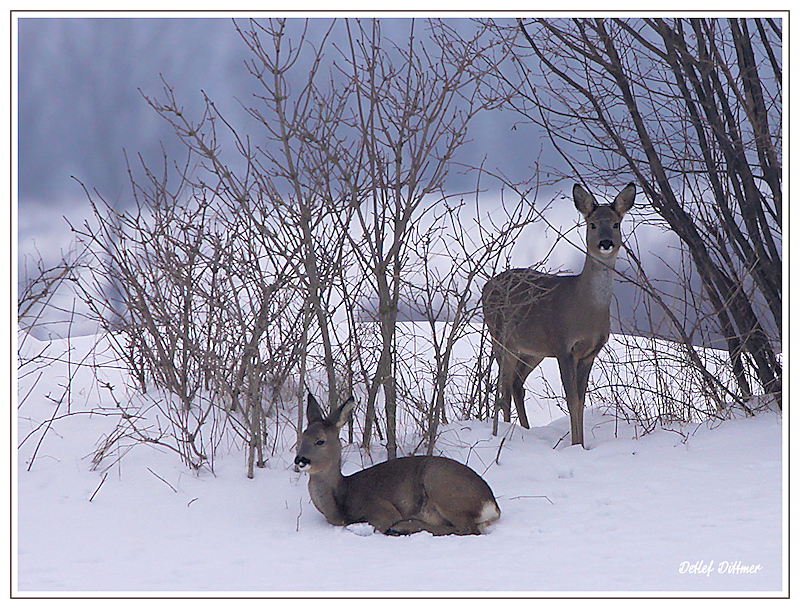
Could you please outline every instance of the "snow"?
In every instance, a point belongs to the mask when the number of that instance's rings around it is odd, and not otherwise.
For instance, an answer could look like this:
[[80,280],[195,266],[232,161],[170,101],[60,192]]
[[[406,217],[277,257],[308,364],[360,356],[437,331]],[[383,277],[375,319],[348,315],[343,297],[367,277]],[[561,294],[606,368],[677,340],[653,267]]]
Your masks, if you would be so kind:
[[[51,364],[18,411],[14,558],[12,589],[15,596],[139,596],[404,595],[647,595],[662,594],[779,596],[789,588],[785,569],[783,415],[766,409],[756,416],[652,431],[648,433],[614,416],[613,409],[593,408],[586,416],[587,449],[568,445],[568,421],[558,409],[546,411],[531,396],[527,404],[535,426],[529,430],[501,422],[498,435],[492,437],[490,421],[455,421],[446,426],[436,448],[445,455],[467,463],[489,482],[502,510],[502,518],[483,536],[436,537],[423,533],[397,538],[374,534],[365,524],[342,528],[329,525],[309,501],[306,477],[293,471],[291,441],[282,442],[265,467],[247,480],[244,451],[233,445],[217,457],[213,472],[190,473],[174,453],[138,444],[106,471],[92,471],[91,456],[103,435],[113,429],[114,419],[100,414],[111,398],[83,369],[77,369],[70,386],[64,362]],[[46,348],[56,355],[72,347],[72,373],[94,337],[41,343],[28,336],[24,346],[32,353]],[[70,387],[74,413],[55,420],[37,450],[42,428],[28,435],[55,412],[54,402]],[[344,445],[344,473],[355,471],[370,459],[353,446]],[[107,380],[115,386],[125,381],[122,371],[104,367]],[[27,395],[35,375],[20,380],[20,397]]]

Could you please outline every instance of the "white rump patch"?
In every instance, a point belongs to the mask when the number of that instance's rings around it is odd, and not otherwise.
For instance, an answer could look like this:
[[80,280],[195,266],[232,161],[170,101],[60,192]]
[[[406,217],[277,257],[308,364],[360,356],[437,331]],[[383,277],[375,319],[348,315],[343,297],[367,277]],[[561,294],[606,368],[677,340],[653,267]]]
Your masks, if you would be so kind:
[[487,501],[484,504],[480,514],[477,520],[478,529],[483,533],[486,532],[487,527],[500,518],[500,512],[497,506],[492,502]]

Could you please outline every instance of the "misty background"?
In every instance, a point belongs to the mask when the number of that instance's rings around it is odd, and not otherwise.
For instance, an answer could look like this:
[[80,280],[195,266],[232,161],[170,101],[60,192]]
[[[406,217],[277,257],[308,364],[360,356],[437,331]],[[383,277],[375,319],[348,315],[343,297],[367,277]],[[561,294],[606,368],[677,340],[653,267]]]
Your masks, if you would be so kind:
[[[131,203],[131,190],[126,159],[135,170],[141,167],[141,160],[150,167],[161,168],[166,154],[171,163],[184,161],[187,153],[167,123],[148,104],[143,96],[159,98],[166,83],[173,88],[188,117],[200,119],[206,94],[237,129],[259,136],[252,119],[241,108],[253,100],[254,83],[244,64],[249,52],[229,18],[46,18],[29,17],[18,19],[18,278],[22,282],[40,256],[46,264],[59,262],[50,258],[70,249],[71,237],[65,217],[77,225],[91,214],[81,183],[121,209]],[[561,162],[544,133],[509,110],[480,113],[471,124],[468,141],[455,161],[469,167],[482,166],[514,183],[535,185],[538,172]],[[556,235],[543,223],[535,223],[514,250],[513,264],[521,267],[539,263],[547,255],[546,270],[580,272],[584,255],[568,242],[551,250]],[[644,263],[655,277],[660,266],[671,264],[677,257],[677,239],[659,229],[637,227],[635,238],[631,232],[647,203],[639,193],[636,207],[623,227],[623,233],[659,255]],[[575,230],[580,219],[571,201],[572,181],[538,193],[548,221],[560,230]],[[475,192],[476,172],[454,170],[447,178],[447,192]],[[615,290],[621,317],[640,299],[634,286],[618,281]],[[500,184],[483,177],[480,184],[488,201],[497,200]],[[407,19],[381,19],[384,32],[407,27]],[[610,200],[625,184],[620,184],[612,191],[593,190],[599,201]],[[583,227],[569,235],[573,243],[583,243]],[[616,269],[625,272],[627,265],[621,258]],[[329,20],[318,20],[320,27]]]

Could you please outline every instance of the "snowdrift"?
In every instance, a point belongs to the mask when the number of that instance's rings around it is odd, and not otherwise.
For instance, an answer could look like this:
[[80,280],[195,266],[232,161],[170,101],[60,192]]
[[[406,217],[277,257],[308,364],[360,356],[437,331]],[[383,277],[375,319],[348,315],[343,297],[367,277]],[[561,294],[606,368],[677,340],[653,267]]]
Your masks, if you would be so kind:
[[[455,421],[446,426],[436,446],[440,453],[468,464],[489,482],[502,509],[502,518],[484,536],[435,538],[425,532],[399,539],[372,533],[367,526],[330,527],[309,501],[305,478],[292,470],[293,446],[285,441],[252,481],[245,477],[244,452],[234,445],[215,462],[214,472],[190,473],[174,454],[146,444],[134,446],[108,469],[93,471],[91,459],[98,442],[115,426],[102,412],[110,395],[88,377],[75,374],[69,389],[75,403],[83,401],[95,414],[62,414],[47,427],[56,399],[65,393],[64,359],[20,380],[20,397],[26,398],[18,413],[13,591],[16,596],[115,595],[201,596],[348,595],[621,595],[686,594],[781,595],[787,584],[784,568],[782,416],[767,409],[756,416],[645,433],[604,407],[586,412],[587,451],[561,440],[570,425],[558,409],[548,411],[550,421],[527,430],[501,422],[498,436],[491,435],[491,422]],[[343,470],[349,474],[381,455],[362,455],[354,445],[345,445]],[[29,342],[26,347],[64,354],[69,344]],[[124,371],[108,367],[108,383],[124,383]],[[81,341],[73,340],[72,367],[81,362]]]

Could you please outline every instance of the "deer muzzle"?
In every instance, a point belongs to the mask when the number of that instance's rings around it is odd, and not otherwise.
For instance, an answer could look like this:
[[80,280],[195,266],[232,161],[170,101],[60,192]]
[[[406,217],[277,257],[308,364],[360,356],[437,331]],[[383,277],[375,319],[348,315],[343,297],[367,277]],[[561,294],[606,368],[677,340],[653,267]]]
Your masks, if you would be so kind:
[[612,253],[614,249],[614,245],[613,240],[609,239],[602,239],[598,244],[598,249],[600,253],[604,255],[608,255]]
[[295,466],[295,471],[301,472],[305,471],[309,468],[311,463],[309,459],[303,456],[298,455],[294,460]]

